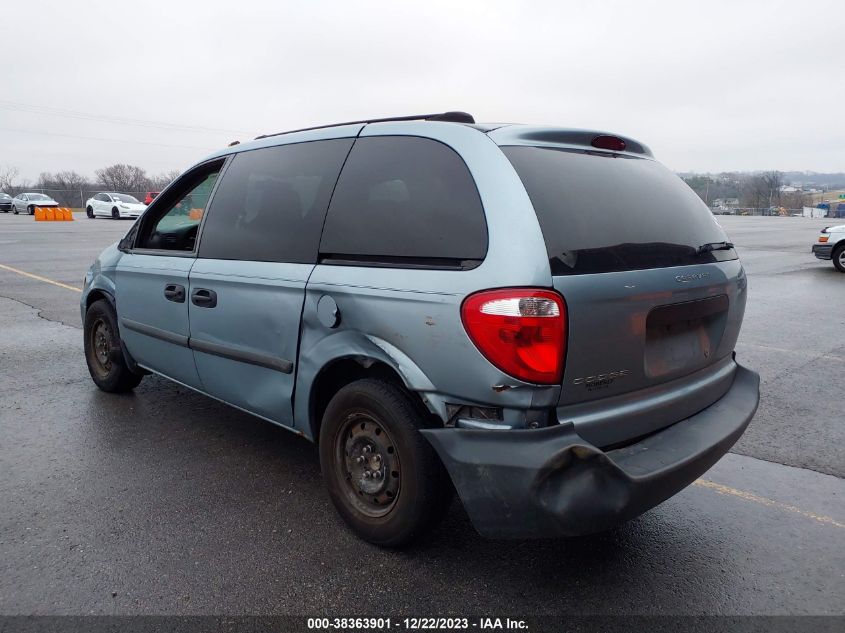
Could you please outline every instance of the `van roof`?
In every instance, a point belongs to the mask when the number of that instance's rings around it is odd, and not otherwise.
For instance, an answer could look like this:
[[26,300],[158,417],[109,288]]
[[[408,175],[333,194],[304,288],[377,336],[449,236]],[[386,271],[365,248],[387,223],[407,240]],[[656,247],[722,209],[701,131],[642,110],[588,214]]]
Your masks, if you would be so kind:
[[[322,139],[356,137],[366,125],[393,122],[418,122],[422,124],[432,122],[460,124],[486,134],[498,145],[526,145],[551,147],[653,158],[651,150],[645,145],[629,137],[603,131],[512,123],[477,123],[471,114],[459,111],[377,118],[315,126],[262,135],[242,144],[237,142],[213,154],[211,158],[286,142],[303,142]],[[620,148],[611,149],[595,142],[600,138],[621,141]]]

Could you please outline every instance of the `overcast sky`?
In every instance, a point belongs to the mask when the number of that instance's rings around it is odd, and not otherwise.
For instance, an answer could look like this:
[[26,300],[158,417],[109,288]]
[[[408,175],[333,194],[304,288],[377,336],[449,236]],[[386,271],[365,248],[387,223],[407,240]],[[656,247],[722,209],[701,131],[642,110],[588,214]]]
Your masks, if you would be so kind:
[[186,167],[229,141],[282,130],[353,119],[461,109],[484,121],[526,122],[615,131],[644,141],[671,169],[706,171],[767,169],[845,171],[845,7],[843,0],[744,1],[508,2],[360,2],[256,0],[184,2],[171,0],[54,2],[10,0],[2,8],[3,51],[0,60],[0,165],[17,165],[23,176],[35,181],[40,172],[72,169],[91,176],[96,168],[118,162],[135,163],[153,173]]

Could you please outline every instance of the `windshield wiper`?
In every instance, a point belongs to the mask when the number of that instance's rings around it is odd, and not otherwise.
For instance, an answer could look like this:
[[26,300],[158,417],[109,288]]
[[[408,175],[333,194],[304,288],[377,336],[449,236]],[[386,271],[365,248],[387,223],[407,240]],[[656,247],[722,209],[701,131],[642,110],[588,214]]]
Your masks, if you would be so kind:
[[702,245],[697,248],[697,253],[700,254],[720,250],[729,250],[734,248],[734,244],[730,242],[724,241],[717,242],[707,243]]

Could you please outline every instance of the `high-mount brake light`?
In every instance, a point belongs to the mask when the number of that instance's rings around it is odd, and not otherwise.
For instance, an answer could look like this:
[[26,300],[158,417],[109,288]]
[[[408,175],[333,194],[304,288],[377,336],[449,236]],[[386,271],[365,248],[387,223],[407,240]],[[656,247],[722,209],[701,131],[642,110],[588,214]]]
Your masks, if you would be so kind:
[[616,151],[624,151],[627,146],[626,142],[621,138],[609,135],[599,135],[592,139],[591,144],[594,147],[601,149]]
[[565,354],[567,321],[565,301],[558,293],[543,289],[514,288],[478,292],[466,298],[461,309],[461,315],[464,326],[470,338],[482,354],[495,366],[512,376],[526,382],[542,384],[559,384],[562,378]]

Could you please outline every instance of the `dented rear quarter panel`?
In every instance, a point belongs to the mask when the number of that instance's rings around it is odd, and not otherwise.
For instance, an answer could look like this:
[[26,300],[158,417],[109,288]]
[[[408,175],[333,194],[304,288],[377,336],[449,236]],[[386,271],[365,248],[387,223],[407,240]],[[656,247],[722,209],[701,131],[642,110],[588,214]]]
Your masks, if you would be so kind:
[[[445,402],[503,407],[505,418],[530,408],[550,408],[557,402],[560,386],[540,387],[521,382],[499,371],[483,357],[465,333],[459,312],[465,296],[484,289],[513,286],[552,287],[552,281],[544,242],[528,195],[507,158],[487,135],[468,126],[428,122],[423,135],[419,124],[398,122],[368,125],[360,136],[423,136],[447,144],[463,158],[476,184],[487,219],[489,252],[480,266],[467,271],[417,270],[317,264],[309,280],[303,312],[295,411],[296,427],[308,434],[308,396],[319,372],[337,358],[354,357],[375,358],[387,363],[400,375],[409,388],[420,393],[429,408],[446,421]],[[341,323],[334,329],[324,326],[317,317],[317,303],[323,295],[330,295],[338,305]],[[504,390],[492,389],[505,384]]]

